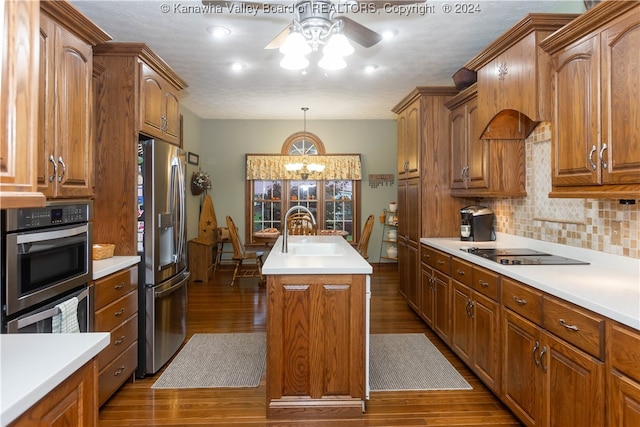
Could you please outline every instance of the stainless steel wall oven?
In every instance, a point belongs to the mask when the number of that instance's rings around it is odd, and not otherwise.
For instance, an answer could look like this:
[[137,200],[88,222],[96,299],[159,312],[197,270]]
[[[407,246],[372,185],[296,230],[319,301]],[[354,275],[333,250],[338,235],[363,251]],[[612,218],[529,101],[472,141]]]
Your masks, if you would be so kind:
[[2,306],[2,332],[50,332],[54,317],[60,313],[59,304],[73,298],[78,298],[77,316],[81,332],[92,331],[92,297],[89,285],[92,279],[91,240],[91,225],[92,206],[91,201],[74,201],[51,202],[44,208],[3,209],[1,218],[2,226],[2,286],[1,290]]

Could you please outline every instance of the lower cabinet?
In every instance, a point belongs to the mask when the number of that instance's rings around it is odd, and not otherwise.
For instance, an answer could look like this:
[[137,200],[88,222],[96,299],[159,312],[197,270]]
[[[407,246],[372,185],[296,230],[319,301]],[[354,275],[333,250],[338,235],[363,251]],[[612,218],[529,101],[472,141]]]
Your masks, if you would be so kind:
[[607,367],[606,387],[607,405],[607,426],[614,427],[631,427],[640,426],[640,333],[620,324],[613,322],[608,322],[606,334],[606,354],[605,358]]
[[130,378],[132,378],[137,366],[138,306],[138,270],[136,266],[117,272],[98,280],[94,283],[95,297],[95,332],[110,332],[111,338],[110,344],[97,356],[99,373],[98,388],[98,404],[102,405]]
[[438,335],[444,341],[449,343],[450,339],[450,300],[449,296],[450,281],[449,277],[438,271],[431,268],[423,263],[421,273],[421,296],[422,300],[420,314],[422,318]]
[[10,427],[27,426],[31,427],[36,426],[96,426],[98,422],[97,418],[98,410],[95,397],[97,365],[95,357],[83,366],[34,405],[8,426]]

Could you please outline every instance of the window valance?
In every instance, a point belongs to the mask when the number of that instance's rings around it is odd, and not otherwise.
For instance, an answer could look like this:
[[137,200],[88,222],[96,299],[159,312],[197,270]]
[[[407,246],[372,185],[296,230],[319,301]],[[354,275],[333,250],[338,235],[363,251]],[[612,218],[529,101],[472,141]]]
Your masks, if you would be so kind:
[[330,180],[362,180],[362,171],[360,155],[356,154],[352,155],[320,155],[306,156],[270,155],[255,155],[251,154],[246,156],[246,180],[276,180],[280,179],[289,180],[300,179],[299,173],[286,170],[285,165],[291,163],[300,163],[305,161],[309,163],[319,163],[325,165],[325,170],[321,173],[310,174],[309,179]]

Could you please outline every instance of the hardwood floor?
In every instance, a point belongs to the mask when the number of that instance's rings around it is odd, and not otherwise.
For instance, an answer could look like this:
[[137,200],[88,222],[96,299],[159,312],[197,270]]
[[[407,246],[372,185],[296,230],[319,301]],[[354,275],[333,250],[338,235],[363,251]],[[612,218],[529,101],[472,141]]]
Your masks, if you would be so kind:
[[[124,385],[101,409],[99,417],[101,427],[152,425],[173,426],[196,425],[241,427],[246,426],[372,427],[385,426],[519,426],[517,420],[504,406],[439,339],[408,306],[398,292],[397,269],[392,265],[375,265],[372,278],[371,333],[425,333],[472,386],[474,390],[403,392],[372,392],[363,418],[358,420],[305,421],[266,420],[266,389],[264,375],[259,387],[238,389],[151,389],[159,374]],[[232,289],[229,285],[233,272],[225,269],[218,271],[209,283],[190,283],[188,294],[188,338],[195,333],[212,333],[266,331],[266,301],[264,288],[258,288],[256,279],[242,279]]]

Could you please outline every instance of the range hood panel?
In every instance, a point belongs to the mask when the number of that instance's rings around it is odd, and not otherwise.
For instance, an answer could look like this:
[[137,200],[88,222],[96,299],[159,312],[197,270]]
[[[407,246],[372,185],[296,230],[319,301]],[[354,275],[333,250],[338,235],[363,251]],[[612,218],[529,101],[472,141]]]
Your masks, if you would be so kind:
[[533,130],[539,122],[533,120],[523,113],[512,109],[507,109],[501,111],[495,115],[483,130],[479,139],[486,139],[495,140],[499,139],[508,140],[524,140]]

